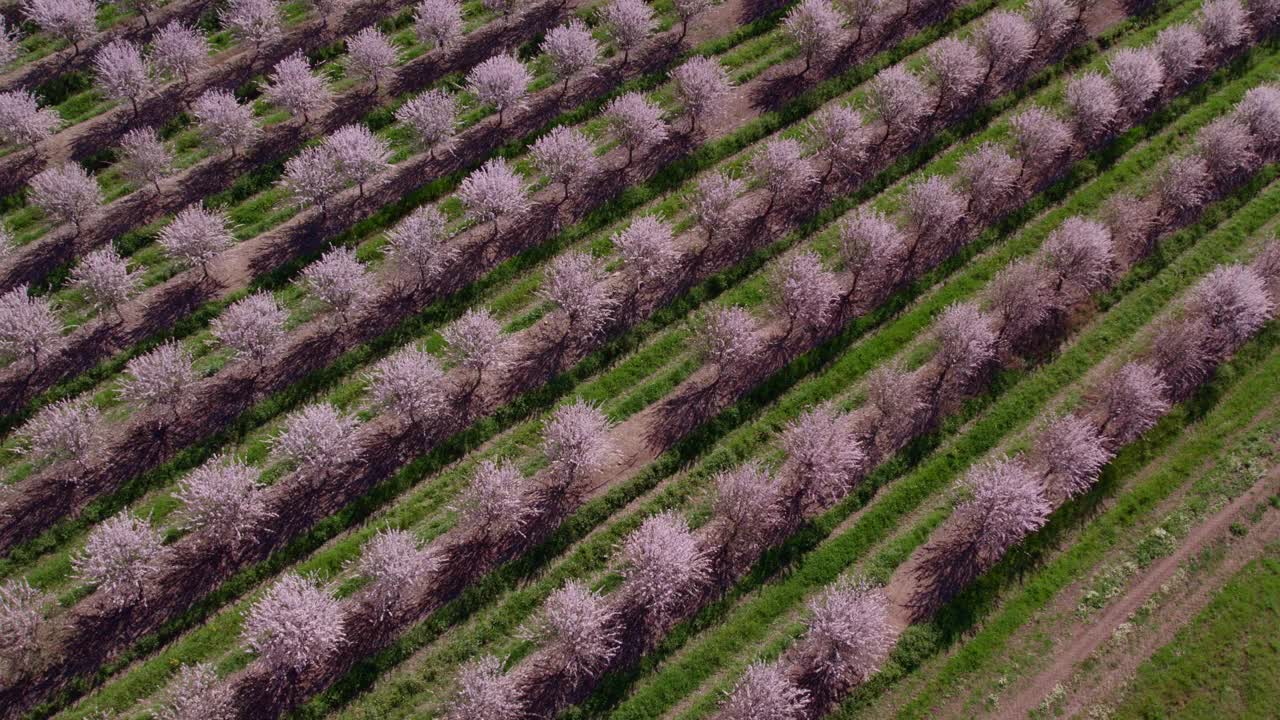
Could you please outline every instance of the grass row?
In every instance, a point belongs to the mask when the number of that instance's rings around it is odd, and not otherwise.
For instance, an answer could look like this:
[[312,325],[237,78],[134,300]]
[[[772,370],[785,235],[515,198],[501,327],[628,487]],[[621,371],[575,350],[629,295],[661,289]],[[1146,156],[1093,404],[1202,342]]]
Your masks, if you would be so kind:
[[1139,668],[1129,688],[1129,694],[1112,715],[1116,718],[1213,717],[1263,718],[1271,714],[1280,702],[1280,653],[1275,642],[1275,629],[1280,619],[1280,543],[1267,546],[1264,555],[1239,570],[1197,617]]

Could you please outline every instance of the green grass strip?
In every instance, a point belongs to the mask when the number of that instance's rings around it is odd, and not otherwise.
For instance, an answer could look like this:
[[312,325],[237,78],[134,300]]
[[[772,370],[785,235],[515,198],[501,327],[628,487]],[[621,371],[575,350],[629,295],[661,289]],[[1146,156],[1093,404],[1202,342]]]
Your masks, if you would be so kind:
[[1198,615],[1138,668],[1134,681],[1128,685],[1132,694],[1109,716],[1118,720],[1137,718],[1203,717],[1260,718],[1273,717],[1280,700],[1280,646],[1276,642],[1276,628],[1280,623],[1280,543],[1267,546],[1264,555],[1239,570]]

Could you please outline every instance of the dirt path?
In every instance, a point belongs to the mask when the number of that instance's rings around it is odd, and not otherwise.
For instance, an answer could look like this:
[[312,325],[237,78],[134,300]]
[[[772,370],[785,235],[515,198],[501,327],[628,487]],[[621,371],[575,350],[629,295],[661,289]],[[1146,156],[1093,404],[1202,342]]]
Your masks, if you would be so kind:
[[[580,0],[571,0],[562,5],[548,1],[529,8],[519,23],[492,22],[465,35],[461,44],[447,52],[431,51],[398,68],[383,92],[374,97],[365,87],[354,87],[335,97],[329,108],[313,116],[305,127],[292,120],[265,127],[261,138],[233,157],[223,152],[206,158],[194,165],[162,180],[159,196],[149,186],[141,188],[97,210],[78,235],[72,225],[62,225],[18,249],[0,265],[0,292],[24,284],[36,283],[69,260],[113,240],[132,229],[150,223],[220,190],[260,165],[284,157],[307,140],[330,133],[346,123],[354,121],[399,95],[419,91],[451,73],[461,73],[488,56],[495,48],[519,45],[579,8]],[[173,109],[181,106],[177,98],[167,105]],[[116,127],[122,133],[128,123]]]
[[[1072,633],[1067,644],[1055,648],[1052,663],[1036,675],[1023,689],[1001,704],[1000,717],[1023,717],[1038,706],[1060,684],[1066,685],[1078,665],[1093,655],[1114,636],[1117,628],[1125,622],[1171,579],[1181,566],[1212,544],[1230,536],[1230,526],[1280,488],[1280,471],[1274,471],[1191,531],[1174,553],[1153,564],[1131,583],[1123,595],[1115,599],[1085,627]],[[1239,543],[1233,543],[1233,549],[1223,566],[1215,570],[1215,576],[1229,575],[1259,552],[1271,539],[1280,535],[1280,511],[1270,507],[1260,524]],[[1102,685],[1072,689],[1067,715],[1072,715],[1089,706],[1097,698],[1119,687],[1148,654],[1149,650],[1124,653],[1125,660],[1105,676]],[[1143,646],[1160,647],[1213,595],[1211,583],[1179,604],[1176,616],[1162,610],[1160,631],[1143,642]],[[1253,546],[1253,555],[1242,551],[1240,545]]]

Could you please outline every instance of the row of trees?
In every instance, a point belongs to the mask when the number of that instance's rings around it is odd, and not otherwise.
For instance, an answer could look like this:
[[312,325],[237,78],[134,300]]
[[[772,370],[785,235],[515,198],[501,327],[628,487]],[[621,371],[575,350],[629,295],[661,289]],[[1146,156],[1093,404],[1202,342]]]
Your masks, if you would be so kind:
[[[972,499],[960,505],[946,532],[924,549],[917,573],[920,585],[912,602],[918,612],[928,613],[1001,559],[1009,549],[1043,525],[1054,506],[1087,491],[1116,450],[1143,435],[1173,404],[1186,398],[1271,317],[1275,305],[1267,285],[1275,282],[1280,245],[1271,244],[1252,267],[1228,266],[1213,271],[1191,291],[1182,312],[1160,324],[1145,359],[1127,364],[1109,375],[1090,395],[1084,407],[1072,414],[1044,419],[1030,454],[1013,460],[1004,458],[975,469],[963,482]],[[1264,158],[1274,162],[1278,125],[1260,118],[1280,119],[1280,95],[1272,85],[1252,89],[1232,114],[1207,125],[1199,133],[1196,153],[1171,161],[1161,175],[1154,204],[1121,195],[1107,212],[1109,227],[1076,218],[1067,222],[1046,242],[1039,273],[1015,264],[994,281],[988,297],[1002,317],[1047,318],[1065,311],[1067,296],[1054,297],[1067,281],[1088,292],[1101,287],[1117,253],[1113,243],[1122,238],[1135,239],[1135,257],[1150,251],[1150,241],[1160,232],[1181,223],[1211,199],[1246,179]],[[1199,188],[1196,193],[1179,193],[1185,204],[1170,200],[1170,186]],[[1059,271],[1074,267],[1076,278],[1064,280]],[[1027,321],[1014,321],[1025,330],[1034,327]]]
[[[359,596],[345,602],[337,601],[314,581],[288,573],[251,607],[242,632],[244,645],[280,682],[292,682],[333,655],[342,644],[347,615],[367,609],[380,617],[398,613],[414,585],[425,583],[444,568],[440,559],[449,553],[423,547],[415,537],[404,531],[381,531],[368,542],[355,568],[369,583]],[[474,549],[476,541],[497,543],[523,534],[541,514],[558,512],[548,506],[587,489],[585,482],[613,458],[609,421],[595,406],[579,401],[553,411],[544,428],[543,450],[549,465],[537,478],[526,478],[508,461],[481,463],[470,485],[456,500],[458,546]],[[160,543],[158,533],[127,512],[96,528],[77,563],[77,571],[121,604],[144,599],[144,584],[174,562]],[[264,505],[256,471],[231,458],[216,458],[184,479],[177,494],[185,526],[218,536],[247,532],[271,518]],[[307,470],[324,472],[352,457],[336,457],[327,447],[350,447],[351,422],[327,406],[314,406],[292,416],[274,446],[274,452],[292,455]],[[18,580],[1,589],[12,602],[0,605],[0,623],[22,628],[14,637],[14,644],[33,639],[41,621],[43,597]],[[226,711],[232,696],[227,681],[218,681],[207,666],[184,667],[166,695],[166,704],[180,703],[194,695]],[[409,383],[395,384],[396,367],[404,358],[390,358],[371,374],[371,382],[382,383],[384,398],[388,388],[408,389]]]
[[1089,491],[1116,450],[1140,438],[1177,402],[1185,398],[1275,315],[1274,293],[1280,288],[1280,243],[1272,242],[1252,265],[1226,265],[1213,270],[1190,291],[1180,313],[1174,313],[1159,326],[1147,352],[1110,373],[1088,393],[1082,406],[1069,413],[1042,417],[1029,451],[1011,458],[1002,457],[979,466],[968,473],[961,486],[969,498],[961,503],[941,535],[923,549],[918,575],[922,583],[911,601],[918,611],[928,611],[958,592],[963,586],[1000,560],[1008,551],[1046,523],[1054,506]]

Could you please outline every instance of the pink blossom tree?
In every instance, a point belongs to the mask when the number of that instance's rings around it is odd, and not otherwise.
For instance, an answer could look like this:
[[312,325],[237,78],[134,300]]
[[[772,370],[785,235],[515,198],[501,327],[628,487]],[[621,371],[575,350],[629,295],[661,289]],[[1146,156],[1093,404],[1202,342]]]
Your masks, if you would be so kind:
[[1094,144],[1107,137],[1116,129],[1121,109],[1120,98],[1114,87],[1107,79],[1096,73],[1084,72],[1068,83],[1065,96],[1067,106],[1075,123],[1080,137],[1087,143]]
[[543,450],[548,462],[547,474],[552,485],[561,492],[570,489],[584,479],[601,471],[616,455],[613,439],[610,434],[611,422],[598,406],[580,399],[570,404],[562,405],[552,412],[543,429]]
[[928,93],[922,81],[899,64],[881,71],[870,81],[866,94],[867,109],[885,128],[876,144],[875,153],[879,152],[891,138],[903,138],[913,136],[929,112]]
[[855,28],[854,47],[859,46],[866,34],[878,32],[888,19],[885,14],[889,4],[886,0],[843,0],[841,4],[845,14],[848,18],[848,24]]
[[338,21],[342,19],[350,8],[355,5],[355,0],[312,0],[312,3],[315,8],[317,13],[321,16],[322,27],[327,30],[329,27],[330,16],[335,16]]
[[326,138],[324,146],[331,155],[336,172],[344,183],[353,183],[357,185],[360,197],[364,196],[364,185],[373,177],[389,167],[390,150],[385,140],[376,136],[363,124],[344,125]]
[[593,591],[580,581],[571,580],[549,595],[535,619],[522,633],[525,637],[542,645],[546,654],[559,669],[559,675],[575,681],[596,676],[616,656],[621,643],[616,625],[616,612],[600,593]]
[[156,720],[231,720],[235,717],[233,691],[230,685],[221,681],[212,665],[207,663],[199,663],[192,665],[184,665],[179,668],[176,679],[172,681],[155,711]]
[[614,235],[611,240],[623,263],[623,270],[632,285],[633,292],[637,294],[651,282],[660,283],[674,267],[679,258],[671,227],[665,222],[653,215],[643,215],[635,220],[624,230]]
[[1023,67],[1030,58],[1032,49],[1036,42],[1036,32],[1026,18],[1013,12],[997,10],[988,14],[975,31],[973,40],[978,52],[987,63],[980,85],[986,86],[993,78],[997,80]]
[[184,527],[201,531],[216,541],[225,541],[233,537],[238,541],[259,529],[272,515],[267,508],[258,470],[233,456],[217,455],[180,479],[174,498],[183,506],[178,512]]
[[1184,23],[1166,28],[1160,32],[1156,39],[1155,48],[1164,69],[1167,82],[1176,87],[1181,87],[1189,83],[1204,66],[1209,50],[1204,37],[1194,28]]
[[284,34],[280,9],[274,0],[231,0],[221,12],[219,17],[221,25],[230,30],[239,40],[253,44],[255,62],[263,47],[268,44],[274,42]]
[[1200,9],[1199,30],[1210,48],[1219,53],[1224,53],[1235,48],[1244,42],[1251,34],[1248,18],[1249,13],[1239,0],[1207,0]]
[[344,414],[328,403],[315,403],[306,406],[285,418],[282,431],[270,441],[272,458],[297,465],[305,472],[312,472],[324,466],[338,466],[353,460],[358,452],[355,442],[357,423],[356,418]]
[[826,508],[846,495],[864,470],[868,459],[847,418],[838,414],[832,406],[822,405],[807,410],[785,426],[782,435],[782,445],[786,453],[786,459],[779,473],[787,521],[794,525],[806,510]]
[[250,608],[245,617],[241,635],[244,648],[255,655],[281,678],[295,678],[302,671],[323,661],[336,652],[345,639],[342,608],[338,601],[312,581],[290,571],[264,593]]
[[1274,158],[1280,150],[1280,87],[1269,85],[1263,85],[1248,90],[1240,103],[1236,106],[1235,115],[1239,120],[1247,125],[1255,140],[1268,157]]
[[1032,107],[1014,116],[1010,121],[1010,129],[1014,147],[1022,168],[1019,174],[1020,181],[1028,170],[1038,173],[1046,173],[1058,163],[1071,146],[1072,136],[1070,129],[1060,120],[1041,107]]
[[492,12],[500,14],[505,23],[521,4],[522,0],[483,0],[484,7]]
[[12,669],[19,670],[38,647],[37,634],[44,622],[44,609],[50,599],[46,594],[34,588],[23,578],[12,578],[0,583],[0,659],[6,660]]
[[301,116],[305,127],[310,121],[310,115],[329,107],[332,102],[332,95],[324,79],[312,72],[308,59],[301,51],[297,51],[276,64],[266,86],[263,90],[263,95],[267,101],[284,109],[294,116]]
[[22,285],[0,296],[0,356],[30,359],[33,368],[38,368],[43,360],[50,355],[60,338],[63,327],[50,302],[44,297],[30,296],[27,285]]
[[716,375],[711,387],[716,386],[727,374],[742,373],[756,360],[763,345],[754,317],[743,307],[733,306],[715,309],[701,319],[700,326],[694,340],[696,347],[706,362],[715,368]]
[[894,362],[882,366],[868,374],[866,385],[868,407],[877,418],[866,446],[873,462],[896,451],[912,437],[922,422],[922,415],[927,408],[920,375],[905,370]]
[[1170,159],[1160,171],[1156,181],[1156,191],[1162,211],[1175,216],[1184,216],[1197,209],[1209,199],[1210,174],[1205,160],[1196,154]]
[[1100,220],[1110,231],[1115,252],[1131,257],[1143,257],[1150,251],[1153,234],[1159,219],[1159,204],[1148,199],[1141,199],[1128,192],[1119,192],[1105,203],[1099,214]]
[[514,534],[522,533],[526,522],[537,513],[530,490],[531,484],[514,464],[505,460],[496,462],[486,460],[479,463],[470,483],[458,496],[451,509],[458,514],[458,526],[471,535],[484,541],[505,539]]
[[599,335],[613,318],[615,302],[604,282],[605,274],[602,263],[590,255],[582,252],[571,251],[556,257],[547,270],[543,285],[539,291],[541,297],[554,305],[564,331],[562,343],[573,336],[589,340]]
[[824,268],[820,258],[815,252],[807,251],[793,254],[783,261],[773,280],[777,301],[782,314],[787,318],[787,337],[789,338],[797,326],[807,333],[817,333],[832,319],[841,290],[840,284],[834,273]]
[[1001,147],[993,143],[984,143],[960,159],[957,173],[961,184],[968,195],[966,213],[975,213],[982,218],[991,218],[1007,210],[1017,193],[1020,164]]
[[1074,414],[1063,414],[1048,419],[1042,425],[1035,439],[1035,455],[1044,468],[1044,479],[1060,498],[1073,498],[1087,492],[1099,476],[1103,467],[1110,461],[1112,454],[1106,447],[1103,439],[1094,426],[1086,420]]
[[1098,424],[1099,432],[1115,446],[1128,444],[1153,427],[1170,407],[1167,400],[1168,386],[1155,368],[1147,364],[1130,362],[1111,374],[1101,383],[1096,392],[1096,405],[1101,418]]
[[1044,493],[1043,485],[1022,461],[1005,457],[980,464],[968,472],[961,482],[961,487],[972,495],[957,507],[953,521],[956,526],[964,529],[963,535],[975,539],[977,554],[988,564],[1000,558],[1007,550],[1044,525],[1052,508]]
[[20,6],[25,16],[43,30],[71,44],[76,54],[80,52],[79,43],[96,32],[96,9],[92,0],[22,0]]
[[110,42],[97,53],[94,59],[94,69],[99,87],[108,98],[117,101],[128,100],[132,105],[134,115],[138,113],[138,99],[148,91],[151,85],[151,71],[144,59],[140,47],[130,41],[118,39]]
[[178,420],[178,407],[189,386],[195,383],[196,377],[191,353],[177,342],[171,340],[142,355],[133,358],[126,364],[125,376],[118,388],[119,399],[139,407],[154,406],[168,406],[173,420]]
[[1032,48],[1033,51],[1044,48],[1054,48],[1074,27],[1075,23],[1068,0],[1032,0],[1028,3],[1026,12],[1027,18],[1035,33],[1035,41]]
[[732,88],[730,78],[719,62],[712,58],[701,56],[695,56],[671,72],[671,76],[675,83],[676,95],[683,105],[685,114],[689,119],[689,133],[694,132],[699,119],[714,115]]
[[654,30],[656,23],[652,9],[642,0],[612,0],[601,12],[600,19],[613,42],[623,50],[622,66],[626,66],[629,61],[630,52],[640,45]]
[[627,168],[631,165],[635,150],[643,147],[656,145],[665,141],[668,135],[668,125],[663,119],[662,109],[639,93],[629,92],[609,102],[605,112],[605,116],[618,142],[627,148]]
[[1133,118],[1141,114],[1152,100],[1160,91],[1164,82],[1164,68],[1155,50],[1151,48],[1141,48],[1135,49],[1125,48],[1116,51],[1110,60],[1109,65],[1111,81],[1118,92],[1120,102],[1128,117]]
[[436,48],[447,49],[464,33],[461,5],[455,0],[423,0],[415,6],[414,19],[415,33],[420,42]]
[[563,126],[558,126],[532,144],[531,152],[535,165],[550,180],[563,186],[562,202],[568,199],[571,185],[575,182],[588,178],[594,173],[596,166],[595,149],[590,140],[579,129]]
[[943,393],[950,386],[960,393],[968,391],[974,379],[983,373],[996,358],[997,338],[989,320],[973,302],[952,304],[945,309],[934,324],[930,335],[938,347],[932,361],[936,374],[928,396],[935,413],[942,403]]
[[541,52],[548,56],[556,74],[562,81],[561,93],[562,97],[567,93],[569,82],[575,77],[593,68],[600,58],[600,47],[588,28],[582,21],[575,19],[563,25],[559,25],[548,32],[541,47]]
[[749,462],[732,469],[716,473],[712,480],[714,491],[712,535],[714,539],[713,565],[726,580],[751,565],[773,540],[780,527],[782,512],[778,486],[770,472],[757,463]]
[[120,319],[124,319],[119,309],[137,289],[141,281],[140,273],[130,271],[125,260],[121,257],[114,247],[110,245],[93,251],[86,255],[72,271],[70,279],[70,286],[82,292],[87,300],[101,312],[114,311]]
[[841,297],[841,306],[848,306],[857,296],[859,289],[877,291],[881,285],[896,281],[899,270],[895,259],[908,244],[901,230],[880,212],[872,208],[860,208],[840,225],[840,251],[845,270],[851,274],[852,278],[849,288]]
[[1201,129],[1197,134],[1196,141],[1198,154],[1204,161],[1211,178],[1219,187],[1229,187],[1249,176],[1260,166],[1261,162],[1253,136],[1246,124],[1229,116],[1216,119]]
[[951,184],[948,180],[938,175],[933,175],[911,185],[906,191],[903,202],[903,213],[913,241],[906,254],[904,262],[907,268],[915,268],[915,263],[922,247],[928,251],[925,257],[958,244],[954,231],[964,217],[968,201]]
[[969,101],[980,86],[986,69],[986,64],[973,46],[957,38],[947,37],[933,44],[926,53],[927,62],[926,73],[934,90],[935,102],[931,115],[936,116],[945,111],[956,111]]
[[404,598],[404,592],[420,577],[431,570],[432,558],[420,549],[418,538],[411,532],[395,529],[385,529],[376,533],[364,547],[357,563],[357,570],[361,576],[369,579],[368,597],[383,617],[397,613]]
[[364,83],[372,83],[374,94],[378,92],[381,82],[391,75],[398,61],[397,51],[388,38],[375,27],[366,27],[347,39],[347,55],[345,63],[346,71],[353,77]]
[[1110,280],[1116,266],[1111,232],[1106,226],[1098,222],[1078,217],[1073,217],[1066,220],[1047,237],[1041,253],[1041,263],[1054,277],[1054,293],[1061,293],[1064,287],[1069,284],[1086,294],[1094,292],[1106,286]]
[[211,332],[217,340],[232,350],[236,359],[247,360],[261,367],[268,355],[281,343],[285,335],[284,326],[289,314],[281,307],[270,293],[260,291],[235,302],[220,315],[210,322]]
[[804,720],[809,695],[791,680],[777,663],[766,663],[758,660],[750,665],[721,704],[720,715],[724,720],[758,720],[763,717],[775,720]]
[[153,128],[147,127],[129,130],[121,140],[121,162],[124,173],[128,179],[135,183],[153,185],[157,195],[161,195],[162,191],[158,181],[173,171],[173,155]]
[[1042,265],[1030,260],[1023,259],[1014,262],[998,273],[983,294],[984,304],[991,316],[993,324],[998,328],[996,341],[1005,347],[1015,347],[1029,339],[1033,332],[1045,325],[1058,307],[1058,299],[1053,291],[1054,279]]
[[807,126],[807,139],[815,155],[827,162],[827,168],[818,181],[823,185],[833,173],[838,178],[852,177],[859,172],[866,157],[868,140],[861,117],[857,110],[841,104],[833,104],[819,111]]
[[699,179],[689,210],[698,224],[706,232],[706,242],[709,246],[717,230],[732,232],[737,225],[739,218],[734,206],[737,198],[745,189],[745,183],[722,172],[713,172],[705,175]]
[[434,205],[425,205],[416,209],[387,233],[387,258],[392,267],[408,270],[416,274],[418,281],[416,291],[424,292],[440,279],[456,260],[456,249],[445,243],[447,236],[447,219]]
[[230,150],[232,158],[236,157],[238,148],[244,147],[256,139],[262,133],[254,118],[252,107],[246,104],[240,104],[231,93],[218,89],[206,91],[192,103],[192,110],[199,130],[206,140],[218,148]]
[[1201,318],[1192,316],[1187,318],[1168,317],[1158,324],[1149,349],[1149,362],[1168,386],[1168,399],[1172,402],[1185,400],[1207,379],[1218,362],[1207,325]]
[[803,146],[795,139],[776,137],[765,142],[764,146],[752,156],[752,168],[757,180],[769,194],[769,201],[763,213],[766,217],[771,212],[780,196],[800,194],[817,181],[816,172],[804,154]]
[[791,652],[803,674],[813,677],[827,693],[835,694],[851,686],[863,683],[875,673],[887,658],[896,641],[897,633],[889,619],[889,599],[883,590],[858,579],[842,579],[807,603],[810,616],[807,631]]
[[681,30],[676,42],[681,43],[687,35],[689,24],[694,18],[703,13],[715,4],[714,0],[674,0],[673,5],[681,24]]
[[845,19],[828,0],[802,0],[799,4],[795,5],[784,20],[784,27],[790,37],[799,47],[805,58],[805,64],[800,74],[803,75],[809,71],[815,59],[822,63],[832,56],[839,48],[842,38],[842,26]]
[[145,584],[159,573],[168,553],[159,535],[147,522],[126,510],[100,523],[89,532],[84,548],[71,559],[76,577],[96,586],[112,606],[119,608],[142,600]]
[[485,308],[469,310],[442,331],[442,336],[447,345],[446,352],[451,361],[460,367],[474,373],[472,389],[479,387],[485,372],[499,370],[508,362],[509,344],[500,324]]
[[286,161],[284,175],[280,183],[289,194],[294,204],[301,206],[312,204],[319,206],[323,215],[327,215],[328,202],[343,189],[344,183],[337,169],[336,159],[327,146],[315,146],[302,149],[297,155]]
[[1188,315],[1203,322],[1207,331],[1205,341],[1218,360],[1227,358],[1262,328],[1275,314],[1275,304],[1268,293],[1265,280],[1252,267],[1236,264],[1218,266],[1202,279],[1192,290],[1187,305]]
[[521,701],[520,689],[517,678],[504,673],[502,663],[498,658],[488,655],[465,663],[458,673],[457,687],[451,700],[446,716],[447,720],[520,720],[526,716],[526,711]]
[[13,62],[19,57],[20,43],[21,37],[18,29],[9,27],[9,20],[0,18],[0,68]]
[[25,89],[0,92],[0,143],[16,146],[31,146],[46,139],[56,132],[61,122],[59,114],[53,109],[40,107],[36,97]]
[[624,567],[624,582],[619,590],[635,609],[643,611],[651,625],[660,626],[666,622],[700,591],[709,578],[710,563],[684,518],[670,510],[649,517],[624,540],[621,551]]
[[428,151],[431,158],[435,158],[435,150],[439,147],[446,147],[456,133],[458,108],[456,96],[441,90],[437,89],[428,91],[412,98],[397,109],[395,116],[397,120],[408,127],[413,133],[420,145]]
[[528,91],[532,76],[524,64],[511,55],[501,54],[492,57],[475,66],[468,74],[466,80],[466,90],[482,103],[493,107],[498,113],[497,126],[502,127],[506,110],[519,107]]
[[367,267],[357,259],[354,251],[348,247],[339,247],[326,252],[319,260],[308,265],[302,272],[302,280],[309,292],[327,308],[339,314],[343,327],[347,325],[351,313],[362,308],[374,298],[376,281]]
[[151,42],[151,60],[157,72],[172,78],[180,77],[185,85],[189,86],[192,74],[200,71],[208,64],[210,52],[209,43],[203,35],[191,26],[175,21],[166,25],[159,30]]
[[371,403],[401,416],[423,431],[427,429],[426,424],[436,420],[447,407],[444,372],[432,354],[413,347],[407,347],[378,362],[366,376]]
[[58,166],[45,169],[30,180],[29,199],[32,204],[61,221],[72,223],[79,234],[85,219],[102,204],[102,193],[96,179],[77,163],[69,162]]
[[493,158],[462,180],[456,195],[466,209],[466,217],[475,222],[491,222],[494,227],[489,241],[496,239],[499,229],[499,220],[504,217],[514,217],[524,212],[528,205],[523,179],[503,158]]
[[41,462],[57,462],[69,459],[84,468],[89,457],[100,445],[103,438],[103,429],[100,410],[86,399],[82,398],[65,398],[50,404],[43,408],[17,430],[17,436],[21,443],[21,451]]
[[220,209],[207,209],[200,205],[191,205],[178,213],[174,218],[159,234],[158,242],[169,257],[186,265],[201,268],[202,278],[208,278],[208,264],[219,254],[234,244],[235,239],[231,232],[229,217]]
[[1263,32],[1273,31],[1280,23],[1280,0],[1250,0],[1247,4],[1250,22],[1258,31]]

